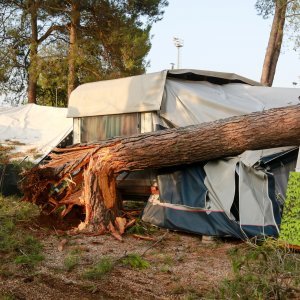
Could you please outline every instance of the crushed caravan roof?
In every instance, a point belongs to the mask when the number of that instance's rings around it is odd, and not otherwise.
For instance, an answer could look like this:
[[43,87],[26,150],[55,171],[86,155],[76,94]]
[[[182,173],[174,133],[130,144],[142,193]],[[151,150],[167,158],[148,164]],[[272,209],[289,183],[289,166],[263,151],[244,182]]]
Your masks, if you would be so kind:
[[185,126],[248,113],[278,107],[285,106],[298,103],[299,89],[265,87],[256,82],[232,73],[225,73],[196,70],[170,70],[130,77],[84,84],[76,88],[72,93],[70,97],[67,116],[72,118],[140,112],[160,111],[161,115],[175,126]]
[[260,83],[233,73],[216,72],[210,71],[190,69],[183,69],[181,70],[165,70],[158,72],[116,79],[88,83],[81,85],[74,90],[69,98],[68,117],[77,117],[126,113],[134,112],[157,111],[160,109],[165,84],[167,78],[175,78],[187,80],[202,81],[206,81],[219,84],[232,83],[242,83],[258,87]]

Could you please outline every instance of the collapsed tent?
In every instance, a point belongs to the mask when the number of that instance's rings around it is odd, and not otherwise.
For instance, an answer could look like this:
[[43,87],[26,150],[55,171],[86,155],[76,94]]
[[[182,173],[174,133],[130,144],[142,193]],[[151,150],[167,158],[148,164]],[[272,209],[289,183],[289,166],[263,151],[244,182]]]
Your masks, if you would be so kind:
[[[79,87],[71,94],[67,116],[74,118],[74,142],[93,142],[117,136],[128,136],[136,133],[153,131],[165,128],[178,127],[208,122],[272,108],[298,104],[300,93],[299,89],[264,87],[253,81],[234,74],[192,70],[172,70],[120,79],[86,84]],[[298,148],[293,147],[258,151],[248,151],[237,157],[208,162],[194,166],[185,166],[159,173],[157,179],[160,193],[158,197],[151,197],[144,211],[143,219],[157,225],[196,233],[222,236],[229,235],[243,238],[263,234],[277,236],[280,224],[281,214],[287,182],[288,171],[295,168]]]
[[293,88],[276,88],[264,87],[255,82],[233,74],[192,70],[172,70],[112,80],[84,84],[76,88],[72,93],[70,97],[67,116],[74,119],[74,142],[90,142],[102,140],[119,135],[123,136],[143,132],[147,132],[155,130],[158,124],[167,127],[176,127],[192,125],[245,114],[257,111],[262,111],[267,109],[291,105],[299,103],[299,89]]
[[17,184],[19,180],[18,170],[27,162],[37,164],[50,153],[52,149],[61,143],[68,144],[72,144],[72,120],[66,117],[66,108],[60,108],[44,106],[40,106],[35,104],[29,104],[17,107],[0,107],[0,143],[2,155],[0,157],[0,192],[5,195],[9,195],[17,192]]
[[2,107],[0,111],[0,144],[3,146],[10,146],[11,159],[20,160],[27,159],[35,163],[40,162],[47,154],[70,134],[73,126],[72,122],[73,121],[65,117],[67,112],[65,108],[60,108],[45,106],[41,106],[34,104],[28,104],[23,106],[13,107]]
[[208,162],[191,166],[177,168],[158,173],[159,198],[152,194],[144,211],[143,220],[159,226],[201,234],[220,236],[228,235],[243,238],[248,238],[259,235],[265,235],[278,236],[289,171],[295,170],[298,148],[292,148],[287,150],[281,149],[272,149],[272,155],[263,156],[253,165],[246,165],[243,156]]

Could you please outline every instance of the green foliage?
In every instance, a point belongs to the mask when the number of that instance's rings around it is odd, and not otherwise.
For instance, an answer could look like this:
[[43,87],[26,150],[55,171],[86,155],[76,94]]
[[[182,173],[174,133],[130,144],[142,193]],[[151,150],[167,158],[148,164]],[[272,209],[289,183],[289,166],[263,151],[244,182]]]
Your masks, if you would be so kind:
[[146,228],[139,223],[136,224],[128,229],[127,232],[131,234],[138,234],[142,235],[146,233],[147,232],[147,228]]
[[21,202],[16,198],[5,198],[0,195],[0,253],[5,254],[5,259],[2,260],[3,263],[12,261],[16,264],[21,264],[30,267],[34,266],[43,259],[42,250],[42,246],[38,240],[32,236],[25,233],[23,229],[17,225],[21,222],[25,222],[38,215],[38,209],[33,205],[29,203]]
[[42,46],[40,50],[40,55],[41,59],[39,71],[37,95],[37,102],[42,105],[56,106],[61,107],[67,107],[67,86],[68,70],[67,49],[67,45],[58,41],[53,45]]
[[114,265],[111,259],[107,257],[103,257],[93,266],[92,267],[87,269],[83,275],[84,278],[89,279],[101,279],[104,275],[108,273],[113,269]]
[[[0,17],[2,21],[0,25],[0,39],[1,43],[0,52],[1,63],[0,70],[0,81],[1,93],[11,96],[5,101],[18,102],[25,98],[29,77],[37,84],[37,104],[50,105],[67,106],[67,92],[68,78],[75,77],[76,84],[107,79],[116,78],[144,73],[148,64],[145,58],[150,50],[150,30],[153,23],[158,21],[162,18],[165,8],[168,4],[167,0],[145,0],[141,1],[129,0],[112,1],[96,0],[81,0],[78,9],[74,12],[74,1],[0,1]],[[67,30],[73,15],[77,15],[81,26],[74,27],[76,39],[75,43],[70,43],[71,30]],[[37,25],[37,37],[33,36],[32,23]]]
[[67,271],[72,271],[79,263],[81,255],[81,251],[77,249],[73,249],[65,258],[64,261],[64,265]]
[[263,244],[259,245],[250,244],[231,250],[229,254],[232,261],[233,271],[233,278],[224,280],[214,297],[225,299],[288,299],[293,296],[295,291],[299,288],[300,264],[300,254],[295,253],[284,247],[277,241],[271,240],[266,240]]
[[21,238],[18,242],[18,247],[21,254],[16,256],[14,260],[15,263],[18,264],[24,265],[28,267],[33,267],[38,263],[44,260],[44,256],[42,254],[42,246],[40,242],[35,238],[31,236],[26,236],[22,242]]
[[146,223],[139,219],[137,219],[136,222],[136,224],[128,229],[127,232],[127,233],[132,234],[138,234],[142,235],[146,234],[150,235],[155,233],[158,230],[156,226],[155,228],[153,225]]
[[122,264],[125,265],[131,266],[132,268],[141,269],[146,269],[150,267],[150,263],[141,257],[140,255],[132,253],[132,254],[127,255],[123,260],[122,258]]
[[295,48],[298,48],[300,45],[300,36],[299,34],[300,20],[299,16],[300,12],[300,0],[288,0],[290,1],[284,0],[256,0],[255,7],[259,15],[260,15],[265,19],[269,18],[269,17],[274,15],[275,8],[276,4],[282,5],[287,2],[287,9],[285,17],[285,31],[290,39],[293,41]]
[[27,221],[39,215],[39,211],[37,206],[31,203],[22,201],[19,198],[15,197],[4,197],[0,195],[0,222],[11,222],[14,227],[17,222],[23,221]]
[[300,246],[300,172],[291,172],[289,178],[286,198],[284,208],[281,227],[280,230],[280,240],[284,241],[292,245]]

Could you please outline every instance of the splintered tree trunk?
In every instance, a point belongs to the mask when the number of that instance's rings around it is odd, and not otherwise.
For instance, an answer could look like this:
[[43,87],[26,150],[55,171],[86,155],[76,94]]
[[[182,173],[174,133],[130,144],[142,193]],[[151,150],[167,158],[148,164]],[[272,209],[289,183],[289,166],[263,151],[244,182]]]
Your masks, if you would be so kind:
[[261,80],[261,84],[268,86],[272,86],[275,74],[276,68],[280,53],[283,38],[283,34],[286,15],[287,5],[287,0],[277,0],[275,6],[275,12],[274,16],[267,49],[266,52],[262,71]]
[[[32,171],[27,177],[27,181],[23,181],[25,198],[40,205],[45,205],[45,195],[51,195],[51,183],[60,182],[65,178],[69,178],[71,174],[78,174],[72,179],[74,190],[70,192],[71,196],[59,202],[49,196],[48,202],[55,203],[56,207],[67,204],[71,207],[76,204],[85,207],[86,216],[84,222],[80,224],[80,230],[97,233],[109,231],[118,238],[124,231],[125,221],[121,214],[116,187],[116,177],[120,172],[141,170],[150,168],[154,169],[203,161],[229,156],[235,156],[247,150],[254,150],[285,146],[300,145],[300,105],[274,109],[242,116],[234,117],[214,122],[141,134],[124,138],[116,138],[100,144],[76,146],[72,148],[57,150],[48,164]],[[84,181],[82,192],[75,189],[82,175],[78,172],[84,168]]]
[[123,171],[131,171],[151,168],[155,169],[175,165],[186,164],[240,154],[246,150],[253,150],[300,144],[300,106],[291,106],[243,116],[231,118],[215,122],[181,128],[143,134],[131,137],[116,139],[99,149],[94,156],[85,174],[84,200],[87,212],[85,223],[86,228],[101,230],[113,223],[118,230],[119,224],[115,224],[115,219],[118,215],[118,205],[116,189],[116,175]]
[[105,164],[99,167],[96,161],[92,158],[89,163],[88,167],[84,173],[84,188],[82,198],[84,202],[86,214],[85,221],[80,227],[86,231],[90,231],[100,233],[104,233],[107,227],[112,229],[113,223],[116,225],[115,219],[119,214],[117,198],[116,177],[113,173],[105,169]]

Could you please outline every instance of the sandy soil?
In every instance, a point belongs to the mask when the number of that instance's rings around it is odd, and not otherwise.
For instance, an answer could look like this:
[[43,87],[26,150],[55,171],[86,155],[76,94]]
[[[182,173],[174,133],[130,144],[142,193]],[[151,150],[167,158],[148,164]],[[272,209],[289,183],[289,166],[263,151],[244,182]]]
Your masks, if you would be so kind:
[[[35,226],[29,228],[30,232],[39,237],[44,246],[45,260],[31,272],[24,270],[19,270],[12,276],[0,279],[0,295],[9,294],[14,299],[105,299],[207,299],[207,293],[216,288],[221,281],[231,275],[231,265],[227,255],[228,250],[241,242],[230,240],[222,240],[206,241],[198,236],[168,231],[160,228],[152,235],[154,241],[139,240],[128,234],[124,236],[124,242],[119,242],[109,235],[103,236],[70,236],[60,235],[57,230]],[[103,257],[109,257],[114,261],[119,261],[125,254],[136,253],[142,255],[150,264],[149,268],[141,270],[117,263],[111,272],[104,275],[100,280],[89,280],[82,278],[85,270]],[[64,261],[73,249],[80,252],[80,260],[72,271],[67,271]],[[66,243],[61,252],[59,249],[65,241]],[[155,241],[160,241],[155,245]]]

